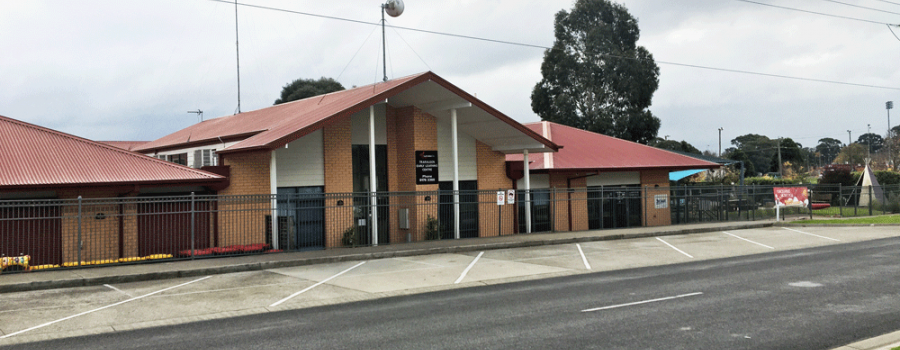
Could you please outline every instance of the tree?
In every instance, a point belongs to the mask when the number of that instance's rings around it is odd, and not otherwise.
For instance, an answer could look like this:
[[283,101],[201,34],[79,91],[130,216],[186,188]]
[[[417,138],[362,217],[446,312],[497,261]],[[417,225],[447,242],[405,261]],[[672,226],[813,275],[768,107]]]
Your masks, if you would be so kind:
[[743,162],[745,169],[745,174],[756,174],[757,172],[755,167],[749,156],[743,151],[739,149],[733,148],[729,148],[726,150],[725,157],[729,159]]
[[275,100],[274,105],[325,94],[332,92],[344,90],[344,87],[338,82],[331,78],[322,77],[316,80],[312,79],[297,79],[284,86],[279,99]]
[[648,144],[657,148],[697,154],[702,154],[701,151],[685,141],[666,140],[658,138],[656,138]]
[[571,12],[561,11],[555,15],[555,40],[553,48],[546,50],[541,68],[542,79],[534,88],[532,94],[532,110],[543,119],[598,133],[646,144],[656,137],[661,121],[648,110],[653,94],[658,88],[659,69],[648,50],[635,44],[640,36],[637,20],[629,14],[625,7],[607,0],[577,0]]
[[837,156],[840,152],[843,145],[839,140],[832,138],[823,138],[818,141],[819,143],[815,149],[821,157],[821,162],[824,164],[830,164]]
[[854,143],[843,148],[836,158],[833,163],[838,164],[848,164],[852,165],[865,164],[865,159],[867,156],[867,148],[859,143]]
[[[767,171],[771,167],[772,156],[776,154],[777,140],[772,140],[765,136],[754,134],[748,134],[737,137],[731,141],[735,148],[745,153],[749,161],[752,166],[747,165],[748,170],[747,174],[754,174]],[[753,172],[748,171],[753,168]]]
[[779,156],[777,147],[781,147],[781,155],[780,157],[782,164],[789,162],[792,166],[792,172],[798,172],[805,162],[801,145],[795,142],[790,138],[785,138],[781,140],[780,145],[778,145],[778,140],[776,140],[776,150],[771,159],[769,171],[774,172],[779,171]]
[[867,134],[860,135],[857,142],[862,145],[870,148],[869,150],[874,153],[881,149],[884,145],[884,141],[883,137],[877,134],[873,133],[865,133]]

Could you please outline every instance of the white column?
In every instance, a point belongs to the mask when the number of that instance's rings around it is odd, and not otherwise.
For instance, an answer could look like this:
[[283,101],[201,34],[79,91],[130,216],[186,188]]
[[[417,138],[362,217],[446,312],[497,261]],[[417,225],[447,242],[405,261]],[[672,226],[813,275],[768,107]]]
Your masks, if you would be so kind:
[[277,171],[276,152],[271,150],[270,167],[270,183],[271,205],[272,248],[275,249],[279,249],[278,230],[277,192]]
[[372,246],[378,246],[378,230],[377,199],[376,193],[377,191],[376,166],[375,137],[375,110],[374,105],[370,107],[369,130],[369,150],[370,182],[371,204],[371,221],[370,225],[372,232]]
[[459,191],[459,177],[458,146],[457,112],[457,111],[454,107],[451,111],[451,134],[452,146],[453,182],[453,189],[454,193],[453,197],[454,207],[454,239],[460,239],[460,214]]
[[525,219],[526,233],[531,233],[531,196],[530,189],[531,191],[530,182],[529,153],[527,149],[523,150],[524,174],[525,203]]

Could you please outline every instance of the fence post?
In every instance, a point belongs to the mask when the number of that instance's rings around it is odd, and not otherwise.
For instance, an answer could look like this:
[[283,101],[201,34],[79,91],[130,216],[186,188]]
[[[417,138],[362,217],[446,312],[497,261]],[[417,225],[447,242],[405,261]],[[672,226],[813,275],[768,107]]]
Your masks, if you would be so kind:
[[[505,204],[506,199],[504,198],[503,199],[503,203],[499,205],[498,206],[498,237],[502,235],[502,209]],[[498,189],[497,192],[502,192],[502,189]],[[505,193],[504,192],[504,197],[505,197]]]
[[868,206],[869,212],[869,216],[872,216],[873,214],[873,208],[872,210],[873,204],[873,194],[872,187],[874,187],[870,185],[869,187],[868,185],[869,197],[868,195],[869,201]]
[[842,218],[843,216],[843,215],[842,211],[844,203],[841,202],[843,201],[842,194],[842,184],[839,183],[839,192],[838,194],[839,214]]
[[83,245],[82,236],[82,196],[78,196],[78,211],[77,218],[78,226],[77,230],[78,236],[77,252],[78,266],[81,266],[82,254]]
[[191,191],[191,259],[194,260],[195,242],[195,223],[196,225],[195,218],[195,193]]

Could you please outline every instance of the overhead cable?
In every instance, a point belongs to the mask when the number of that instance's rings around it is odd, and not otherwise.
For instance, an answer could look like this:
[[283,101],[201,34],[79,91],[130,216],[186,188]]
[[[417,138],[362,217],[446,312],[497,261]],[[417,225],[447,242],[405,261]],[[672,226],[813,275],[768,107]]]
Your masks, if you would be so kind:
[[[735,69],[714,67],[691,64],[655,60],[654,62],[661,64],[734,73],[753,75],[796,80],[853,86],[893,90],[900,90],[900,87],[881,86],[866,84],[845,82],[822,79],[800,77],[784,75],[764,73]],[[390,25],[386,25],[386,27],[444,36],[498,43],[516,46],[553,50],[553,48],[547,46],[500,40],[442,32]],[[290,10],[266,6],[238,3],[243,6],[302,15],[362,24],[380,26],[382,23],[363,21]],[[607,57],[640,61],[644,59],[633,57],[629,57],[610,54],[600,54]],[[223,0],[208,0],[208,1],[234,4],[234,2]],[[772,5],[746,0],[736,0],[770,6],[775,6]],[[872,23],[883,24],[890,26],[890,24],[872,21],[860,20]],[[797,10],[799,11],[808,12],[803,10]]]
[[806,10],[788,7],[776,5],[754,1],[748,0],[735,0],[737,1],[755,4],[765,6],[782,9],[824,16],[844,19],[857,21],[875,24],[882,24],[892,26],[899,26],[896,24],[887,23],[869,20],[851,17],[824,13]]

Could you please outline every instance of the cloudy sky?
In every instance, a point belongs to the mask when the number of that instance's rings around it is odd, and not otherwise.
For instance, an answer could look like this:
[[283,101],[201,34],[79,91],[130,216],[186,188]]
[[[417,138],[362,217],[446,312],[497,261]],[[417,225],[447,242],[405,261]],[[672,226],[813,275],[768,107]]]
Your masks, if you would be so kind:
[[[627,0],[622,2],[639,21],[642,44],[653,54],[661,69],[660,85],[650,110],[663,121],[658,136],[687,141],[702,150],[718,151],[718,127],[722,127],[723,150],[734,137],[750,133],[789,137],[806,146],[814,146],[820,138],[833,137],[847,143],[849,129],[854,140],[871,126],[872,132],[887,133],[886,100],[900,101],[900,42],[886,25],[798,12],[735,0]],[[199,121],[186,111],[201,109],[206,119],[234,114],[237,110],[234,4],[206,0],[98,1],[0,0],[0,114],[95,140],[153,140]],[[298,78],[333,77],[347,87],[381,81],[381,28],[368,24],[380,21],[380,0],[238,0],[242,3],[361,21],[357,23],[239,5],[241,108],[242,112],[270,106],[286,83]],[[538,121],[530,106],[530,91],[539,80],[543,49],[387,28],[388,77],[398,77],[431,70],[520,122]],[[551,47],[554,12],[572,7],[573,0],[484,0],[434,1],[406,0],[406,13],[387,22],[396,26]],[[764,3],[883,23],[900,23],[900,0],[807,0],[755,0]],[[689,67],[684,64],[883,87],[878,88],[786,79]],[[894,125],[900,124],[900,111],[894,110]]]

